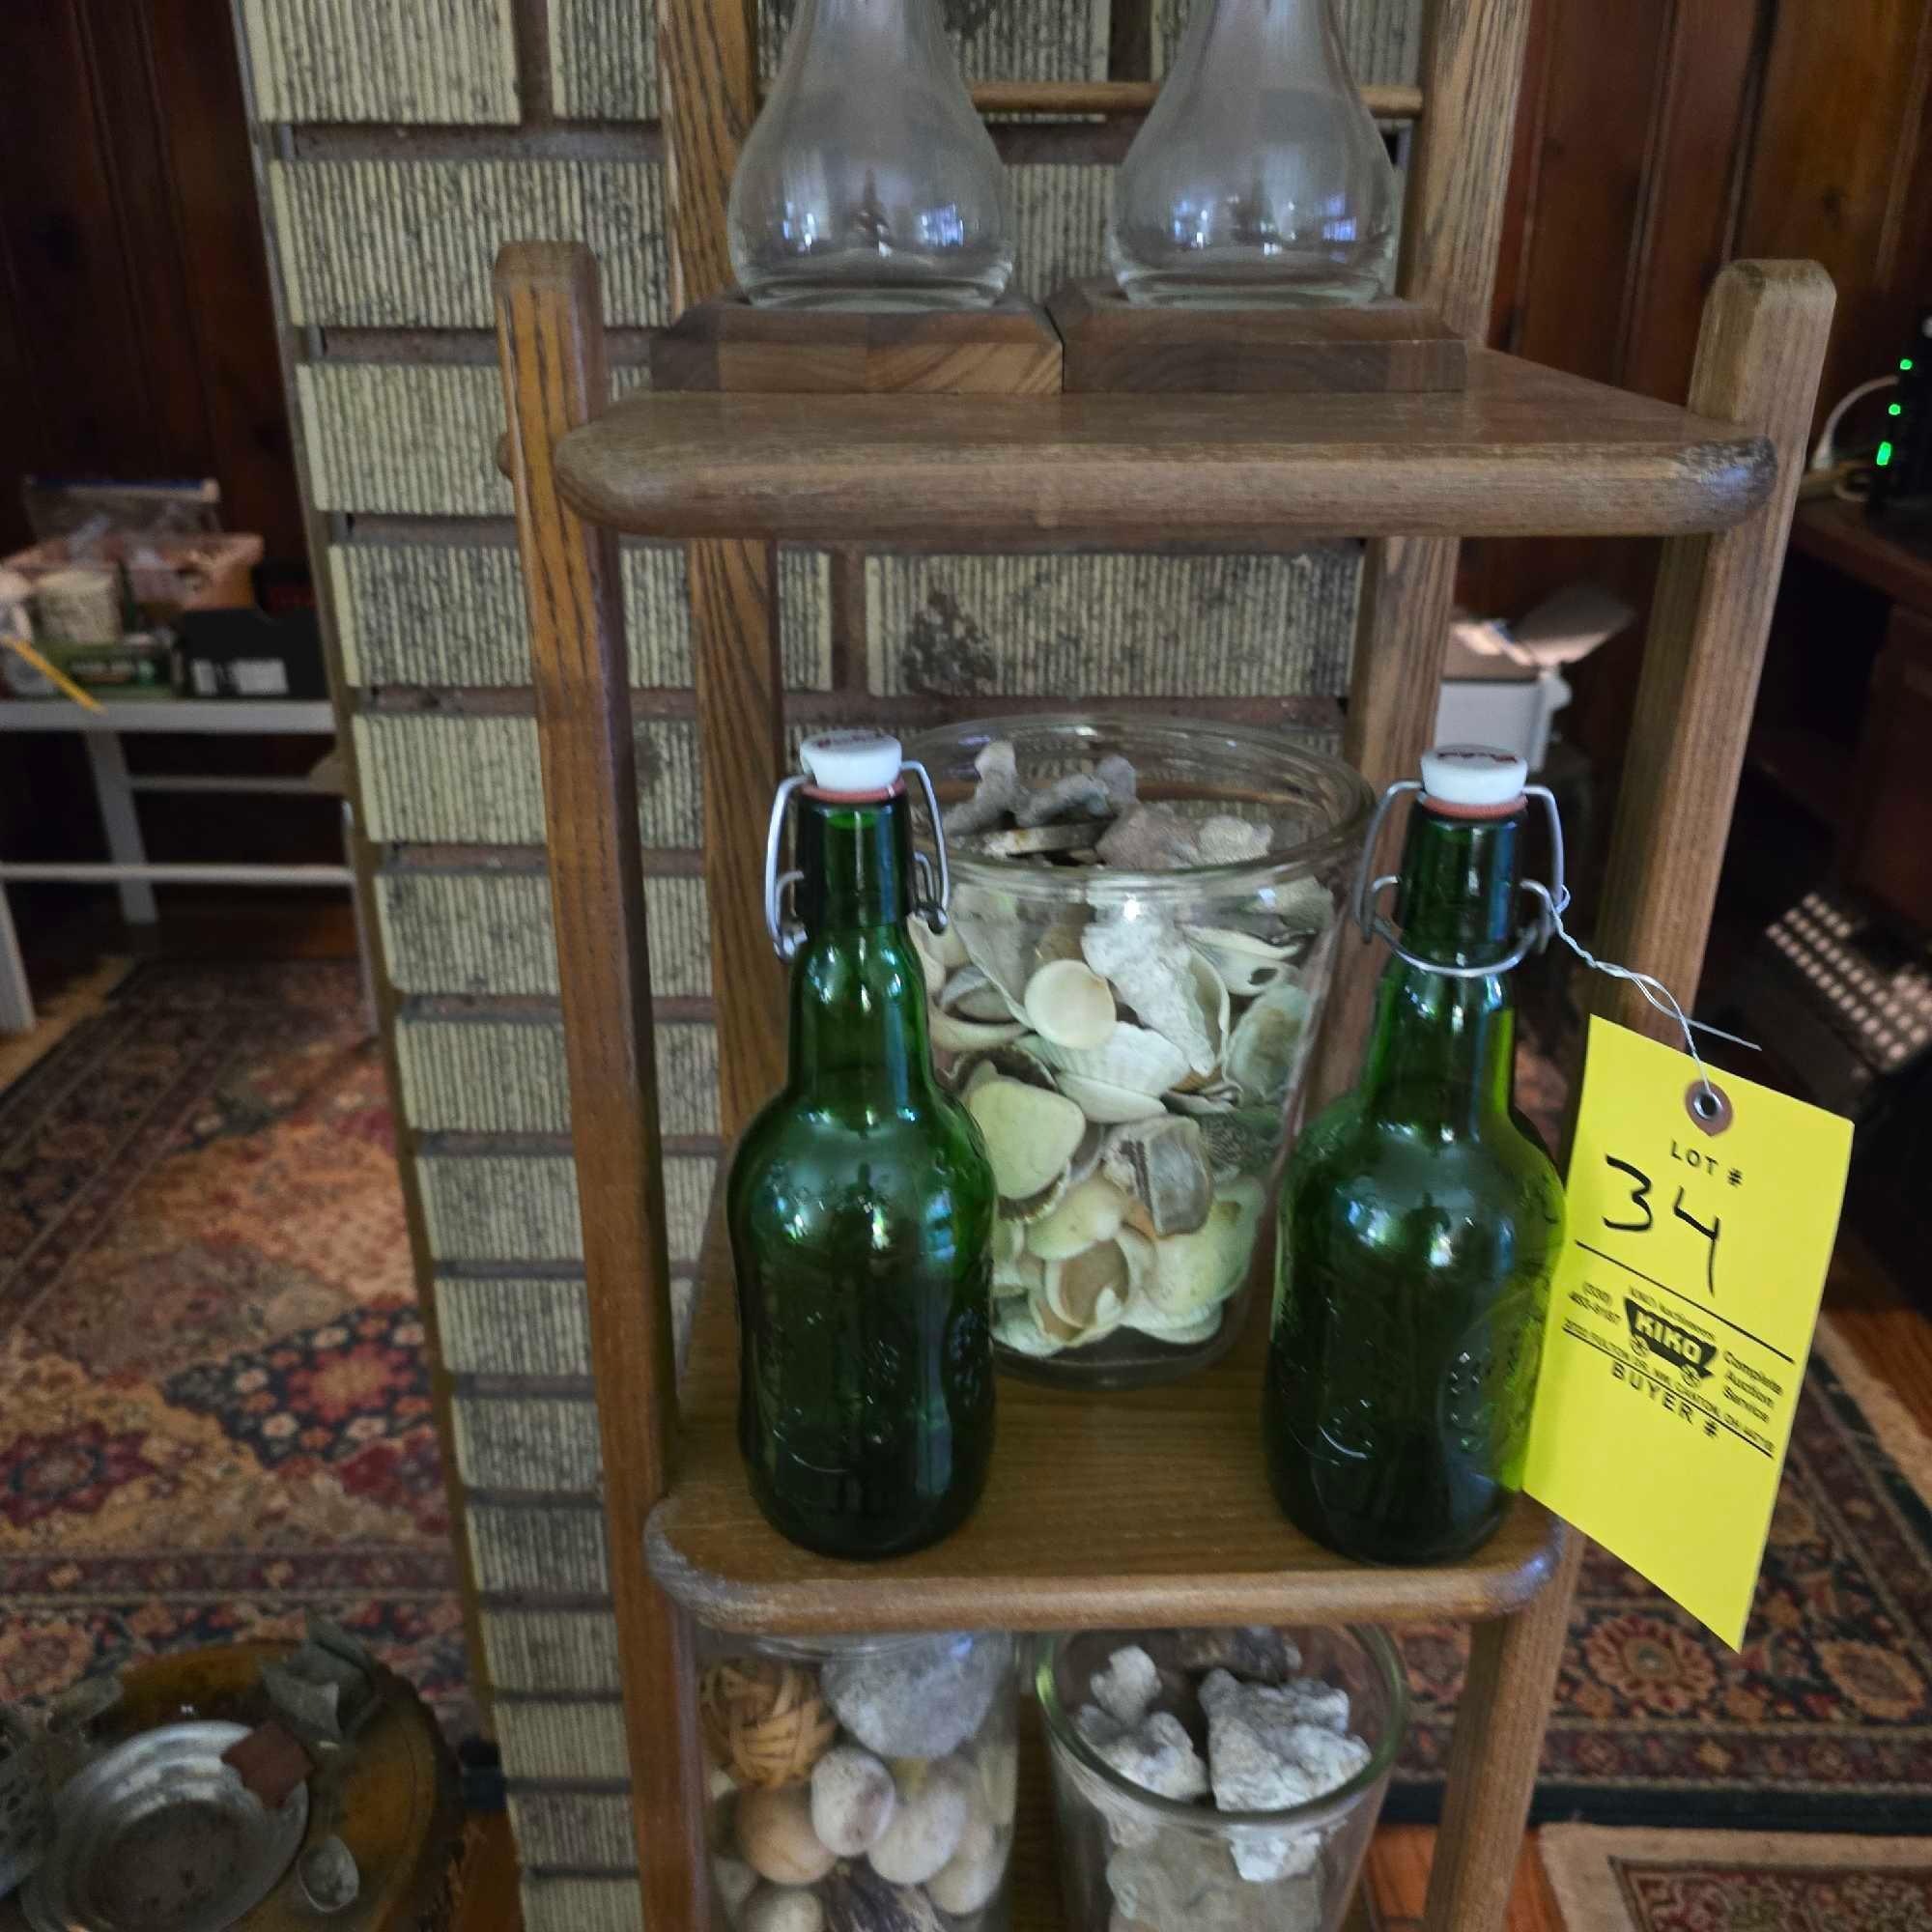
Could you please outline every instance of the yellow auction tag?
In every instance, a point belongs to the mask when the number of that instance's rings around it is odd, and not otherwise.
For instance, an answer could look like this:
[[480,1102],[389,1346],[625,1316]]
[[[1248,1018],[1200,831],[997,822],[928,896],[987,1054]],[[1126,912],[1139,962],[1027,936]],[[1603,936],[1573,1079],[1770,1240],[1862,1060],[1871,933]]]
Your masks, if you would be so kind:
[[1735,1648],[1744,1635],[1839,1217],[1853,1138],[1851,1122],[1728,1073],[1712,1075],[1721,1104],[1712,1109],[1688,1056],[1605,1020],[1593,1019],[1567,1186],[1567,1238],[1554,1274],[1523,1477],[1525,1490],[1638,1571]]

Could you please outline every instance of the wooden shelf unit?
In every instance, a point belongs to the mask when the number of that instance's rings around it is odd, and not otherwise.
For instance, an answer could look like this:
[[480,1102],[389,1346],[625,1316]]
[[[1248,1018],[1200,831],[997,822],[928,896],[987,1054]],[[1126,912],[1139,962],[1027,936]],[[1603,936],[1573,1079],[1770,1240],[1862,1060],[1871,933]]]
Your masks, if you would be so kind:
[[[1657,533],[1666,537],[1605,885],[1594,923],[1601,952],[1694,988],[1833,303],[1829,280],[1811,265],[1738,264],[1713,289],[1687,412],[1473,350],[1467,393],[1293,398],[664,395],[610,403],[595,264],[582,247],[535,243],[506,248],[497,268],[497,326],[532,659],[634,1818],[649,1932],[698,1932],[709,1923],[691,1616],[776,1631],[1188,1622],[1475,1619],[1424,1932],[1496,1932],[1503,1922],[1579,1555],[1578,1540],[1528,1504],[1474,1563],[1428,1573],[1356,1571],[1310,1548],[1274,1517],[1260,1477],[1256,1331],[1227,1363],[1167,1392],[1085,1398],[1006,1383],[994,1485],[975,1520],[940,1549],[858,1571],[790,1550],[757,1520],[735,1466],[727,1271],[714,1238],[680,1418],[652,1046],[650,984],[615,530],[687,540],[724,1129],[731,1137],[783,1074],[783,989],[762,928],[764,819],[786,755],[771,545],[776,537],[923,547],[1290,547],[1319,533],[1370,535],[1344,753],[1378,786],[1413,771],[1435,717],[1461,534]],[[1488,322],[1528,0],[1430,0],[1399,291],[1473,343]],[[747,12],[715,0],[661,0],[674,300],[689,307],[727,286],[724,213],[732,165],[758,97]],[[1346,947],[1317,1053],[1316,1101],[1350,1078],[1377,959]],[[1022,1826],[1017,1925],[1057,1921],[1041,1819]],[[1643,1003],[1601,980],[1598,1009],[1662,1037]]]

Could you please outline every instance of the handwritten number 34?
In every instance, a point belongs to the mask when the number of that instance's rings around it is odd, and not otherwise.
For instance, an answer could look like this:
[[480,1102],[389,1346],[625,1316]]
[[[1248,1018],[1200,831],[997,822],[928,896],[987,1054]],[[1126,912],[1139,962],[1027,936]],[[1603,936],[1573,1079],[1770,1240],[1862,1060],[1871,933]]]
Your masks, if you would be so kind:
[[[1620,1232],[1646,1233],[1654,1229],[1655,1219],[1649,1199],[1652,1188],[1651,1179],[1634,1165],[1614,1156],[1605,1155],[1607,1165],[1631,1178],[1630,1206],[1640,1213],[1641,1219],[1614,1221],[1605,1215],[1603,1223],[1607,1229]],[[1673,1216],[1705,1236],[1710,1245],[1707,1252],[1707,1288],[1712,1296],[1716,1298],[1715,1264],[1722,1217],[1716,1217],[1708,1227],[1684,1208],[1684,1189],[1679,1186],[1672,1210]]]

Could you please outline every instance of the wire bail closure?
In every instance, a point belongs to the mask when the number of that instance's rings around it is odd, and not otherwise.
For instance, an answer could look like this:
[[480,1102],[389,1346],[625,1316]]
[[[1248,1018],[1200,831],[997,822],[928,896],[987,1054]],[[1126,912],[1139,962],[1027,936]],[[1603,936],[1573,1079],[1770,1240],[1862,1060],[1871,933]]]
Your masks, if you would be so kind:
[[1520,930],[1513,950],[1500,960],[1463,967],[1425,958],[1407,950],[1394,924],[1377,906],[1383,893],[1399,883],[1399,873],[1370,876],[1382,828],[1398,796],[1423,793],[1421,781],[1407,779],[1389,785],[1378,798],[1365,839],[1352,896],[1352,913],[1365,945],[1379,937],[1399,958],[1415,968],[1452,978],[1474,979],[1511,971],[1532,952],[1542,951],[1560,930],[1560,911],[1568,902],[1563,832],[1555,799],[1548,786],[1526,785],[1523,794],[1543,804],[1550,835],[1553,882],[1548,885],[1538,881],[1521,881],[1520,889],[1539,901],[1534,919]]
[[[791,909],[791,893],[804,875],[798,868],[780,869],[787,807],[795,793],[811,782],[805,775],[794,774],[782,779],[775,794],[768,829],[764,874],[765,917],[776,956],[787,962],[796,955],[808,935]],[[923,763],[905,759],[900,771],[916,774],[924,797],[936,843],[937,865],[923,849],[913,851],[916,885],[913,910],[923,917],[935,934],[944,932],[950,922],[951,880],[942,818],[932,781]]]

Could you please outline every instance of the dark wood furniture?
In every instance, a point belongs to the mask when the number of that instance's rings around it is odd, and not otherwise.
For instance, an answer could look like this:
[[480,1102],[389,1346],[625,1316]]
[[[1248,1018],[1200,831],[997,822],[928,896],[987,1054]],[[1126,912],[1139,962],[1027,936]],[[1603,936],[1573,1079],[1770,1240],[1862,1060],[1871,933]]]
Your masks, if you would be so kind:
[[[1836,867],[1843,884],[1881,910],[1904,933],[1932,933],[1932,765],[1925,753],[1932,740],[1932,526],[1894,532],[1869,522],[1861,506],[1832,500],[1804,504],[1794,521],[1792,550],[1872,590],[1889,604],[1883,639],[1870,672],[1855,742],[1837,741],[1803,726],[1767,721],[1753,737],[1753,763],[1826,820],[1835,837]],[[1846,661],[1843,631],[1833,622],[1830,634],[1811,639],[1840,665]]]

